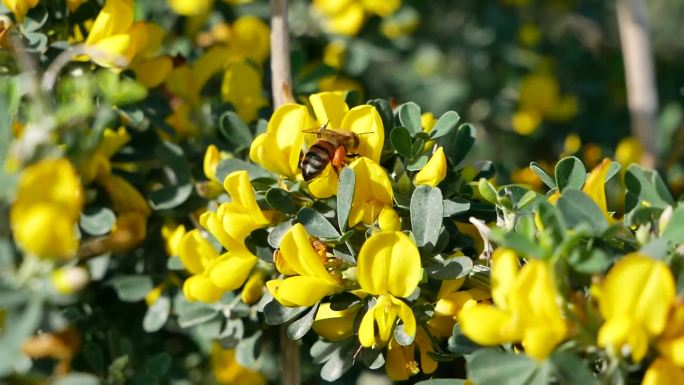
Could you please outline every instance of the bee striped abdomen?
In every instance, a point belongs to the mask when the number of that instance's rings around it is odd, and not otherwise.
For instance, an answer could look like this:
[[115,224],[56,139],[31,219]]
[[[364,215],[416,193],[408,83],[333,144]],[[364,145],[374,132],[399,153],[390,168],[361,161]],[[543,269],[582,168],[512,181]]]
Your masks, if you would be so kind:
[[335,152],[336,146],[326,140],[318,140],[315,144],[311,146],[302,159],[301,163],[302,175],[305,181],[311,180],[320,174],[331,160]]

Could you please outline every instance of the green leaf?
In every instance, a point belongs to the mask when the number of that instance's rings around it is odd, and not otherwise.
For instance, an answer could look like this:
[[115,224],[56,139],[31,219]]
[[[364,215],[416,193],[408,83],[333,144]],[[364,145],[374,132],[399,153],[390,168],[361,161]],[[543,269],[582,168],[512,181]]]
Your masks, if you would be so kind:
[[389,104],[386,100],[382,99],[374,99],[368,101],[367,104],[372,105],[378,112],[382,120],[385,131],[386,132],[394,128],[394,118],[391,106]]
[[498,194],[495,187],[485,178],[480,178],[478,182],[478,189],[483,198],[492,203],[497,203],[499,199],[498,198]]
[[112,279],[111,282],[120,300],[127,302],[135,302],[144,299],[148,292],[153,289],[153,283],[151,278],[146,275],[121,275],[123,276],[118,276]]
[[231,111],[228,111],[221,115],[219,122],[219,131],[226,140],[238,148],[245,148],[250,146],[253,139],[252,133],[249,128],[235,112]]
[[390,141],[392,145],[398,153],[406,158],[411,159],[412,155],[412,141],[411,136],[408,130],[405,127],[399,126],[393,129],[390,134]]
[[408,102],[398,107],[398,115],[401,125],[405,127],[412,136],[422,131],[421,120],[421,109],[416,103],[412,102]]
[[60,377],[51,384],[56,385],[99,385],[100,381],[95,375],[88,373],[84,373],[72,372],[68,374]]
[[256,164],[236,158],[223,159],[217,166],[216,171],[216,176],[219,181],[223,182],[226,177],[233,172],[244,170],[248,172],[250,180],[261,178],[273,178],[273,175]]
[[160,330],[166,322],[170,313],[170,299],[165,296],[161,296],[148,308],[143,320],[143,329],[147,332],[151,333]]
[[332,310],[339,311],[348,309],[355,305],[360,303],[361,299],[355,295],[347,291],[334,295],[330,299],[330,307]]
[[265,198],[267,203],[274,209],[286,214],[295,214],[299,208],[291,197],[289,193],[282,189],[275,187],[271,187],[266,193]]
[[248,367],[252,365],[256,362],[258,354],[261,344],[258,343],[263,333],[260,329],[251,336],[240,341],[236,347],[235,352],[235,356],[236,360],[239,364],[243,366]]
[[190,169],[184,154],[182,148],[172,143],[164,141],[155,147],[155,155],[166,172],[174,176],[173,178],[169,178],[172,184],[153,191],[149,195],[148,200],[152,208],[156,210],[165,210],[174,208],[185,202],[190,196],[193,190],[190,175]]
[[625,201],[625,211],[629,212],[636,207],[642,206],[645,201],[649,206],[663,209],[674,203],[673,199],[659,174],[655,171],[645,169],[635,164],[633,164],[628,167],[624,177],[625,185],[627,191]]
[[104,375],[105,371],[104,357],[103,352],[99,345],[93,342],[87,342],[83,348],[83,353],[87,363],[91,367],[93,371],[99,375]]
[[312,306],[310,310],[304,316],[288,325],[287,330],[288,337],[292,340],[297,340],[302,338],[311,328],[313,324],[316,313],[318,309],[318,304],[314,305],[316,306]]
[[418,171],[422,169],[428,161],[428,157],[425,155],[419,157],[414,161],[408,164],[407,163],[406,169],[410,171]]
[[529,166],[532,170],[542,181],[545,185],[551,189],[557,188],[555,180],[549,175],[546,172],[537,162],[531,162]]
[[297,215],[297,221],[305,227],[309,235],[319,238],[337,238],[341,236],[330,222],[322,214],[311,208],[302,208]]
[[183,307],[174,306],[178,315],[178,323],[183,328],[188,328],[211,320],[219,314],[219,311],[215,308],[206,304],[198,302],[187,302]]
[[469,274],[473,267],[473,262],[468,256],[460,256],[459,257],[443,259],[438,257],[430,260],[425,266],[425,270],[429,277],[438,280],[449,280],[461,278]]
[[181,259],[177,256],[171,256],[167,261],[166,267],[170,270],[176,271],[180,271],[185,269]]
[[559,209],[545,200],[541,200],[538,204],[537,211],[541,223],[544,230],[550,233],[557,242],[563,239],[566,229],[566,224]]
[[517,354],[505,352],[494,348],[487,348],[478,350],[472,354],[470,361],[467,364],[467,372],[470,379],[478,385],[545,385],[551,383],[551,367],[547,361],[542,362],[538,362],[523,354]]
[[275,249],[279,248],[282,238],[291,228],[293,224],[292,220],[281,222],[281,223],[272,228],[268,236],[267,240],[270,246]]
[[292,308],[283,306],[274,299],[264,307],[263,313],[265,317],[265,320],[268,325],[279,325],[287,322],[293,319],[300,314],[306,311],[307,307],[300,307]]
[[586,170],[582,162],[577,157],[572,156],[561,159],[556,165],[555,170],[556,185],[562,193],[567,188],[581,189],[586,179]]
[[568,352],[556,351],[551,355],[550,360],[555,370],[561,385],[572,385],[576,384],[589,385],[598,385],[599,381],[595,377],[588,368],[589,364],[575,355]]
[[437,139],[450,134],[456,127],[460,119],[459,114],[454,111],[448,111],[442,115],[429,133],[431,139]]
[[345,166],[340,173],[337,194],[337,200],[336,204],[337,208],[337,215],[339,230],[344,231],[347,229],[348,219],[352,205],[355,185],[355,173],[349,168]]
[[144,370],[149,374],[155,377],[160,378],[166,375],[170,368],[171,367],[172,359],[169,353],[165,352],[161,352],[154,355],[147,359],[144,365]]
[[503,246],[510,248],[523,255],[536,258],[542,258],[546,257],[548,253],[535,241],[528,238],[523,234],[513,231],[506,231],[500,228],[492,229],[491,235],[495,241]]
[[445,153],[453,165],[458,165],[468,154],[474,145],[476,136],[474,127],[468,123],[464,123],[459,126],[458,130],[452,130],[450,134],[444,136],[438,139],[438,143],[443,146]]
[[481,346],[475,343],[466,337],[462,332],[458,323],[453,327],[452,334],[447,342],[447,349],[451,352],[458,355],[470,354],[479,349],[481,349]]
[[24,19],[22,23],[23,31],[31,32],[36,31],[45,25],[48,20],[49,13],[46,7],[42,4],[38,4],[37,6],[29,10]]
[[597,232],[600,233],[608,228],[608,223],[597,204],[588,196],[579,190],[567,189],[561,196],[558,201],[556,206],[562,214],[567,224],[570,228],[574,228],[584,223],[588,225]]
[[605,182],[607,182],[613,178],[614,176],[618,174],[622,167],[622,166],[619,162],[613,161],[609,164],[609,168],[607,172]]
[[441,190],[437,188],[429,186],[419,186],[413,192],[410,203],[410,215],[413,235],[418,246],[431,249],[436,245],[442,225],[443,215],[443,203]]
[[448,217],[465,213],[469,210],[471,205],[470,202],[464,199],[456,197],[451,198],[443,200],[443,216]]
[[675,244],[680,244],[684,243],[684,205],[681,205],[674,210],[665,229],[662,234],[662,238],[663,238]]
[[579,249],[575,249],[568,258],[568,264],[577,272],[585,274],[591,274],[604,272],[613,261],[607,256],[607,254],[600,249],[594,249],[583,252]]
[[81,214],[79,222],[80,227],[87,233],[93,235],[104,235],[110,231],[116,220],[116,216],[112,210],[106,207],[95,207],[91,206],[84,209],[84,210]]
[[321,370],[320,374],[322,379],[326,381],[332,382],[337,380],[353,366],[354,362],[354,354],[358,345],[347,342],[336,349],[328,356],[326,361]]

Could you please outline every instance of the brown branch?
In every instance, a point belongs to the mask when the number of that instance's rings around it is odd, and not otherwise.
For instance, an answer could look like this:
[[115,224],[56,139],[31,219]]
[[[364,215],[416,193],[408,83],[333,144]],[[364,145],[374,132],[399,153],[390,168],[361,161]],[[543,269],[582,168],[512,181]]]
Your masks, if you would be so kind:
[[658,101],[657,96],[652,52],[649,37],[649,29],[646,6],[644,0],[617,0],[617,16],[623,54],[630,115],[633,135],[642,143],[644,151],[640,162],[647,167],[657,167],[657,132],[656,117]]
[[[271,0],[271,59],[272,91],[275,108],[294,100],[291,89],[292,84],[291,77],[288,18],[288,0]],[[301,381],[300,349],[298,343],[289,339],[286,325],[281,325],[280,330],[280,344],[282,372],[281,385],[299,385]]]

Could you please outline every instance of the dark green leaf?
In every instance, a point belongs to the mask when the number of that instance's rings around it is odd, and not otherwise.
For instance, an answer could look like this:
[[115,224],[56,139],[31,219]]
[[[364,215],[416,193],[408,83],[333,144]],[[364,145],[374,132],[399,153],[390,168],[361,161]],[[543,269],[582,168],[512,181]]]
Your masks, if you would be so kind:
[[25,17],[23,21],[23,31],[31,32],[36,31],[45,25],[48,19],[49,13],[46,7],[42,4],[38,4],[37,6],[29,10]]
[[448,343],[447,347],[450,352],[454,353],[459,355],[470,354],[477,350],[481,348],[481,347],[466,337],[462,332],[458,323],[453,328],[451,337],[448,339]]
[[437,139],[450,134],[456,127],[460,119],[459,114],[453,111],[448,111],[442,115],[432,129],[429,134],[431,139]]
[[274,177],[270,173],[254,163],[248,162],[237,158],[223,159],[218,165],[216,169],[216,176],[219,181],[223,182],[226,176],[236,171],[240,171],[244,170],[248,172],[250,180],[253,180],[259,178],[270,178]]
[[333,295],[330,299],[330,309],[337,311],[345,310],[350,308],[356,304],[360,303],[361,299],[355,295],[346,291],[339,294]]
[[398,115],[401,125],[405,127],[412,136],[422,131],[421,120],[421,109],[417,104],[412,102],[408,102],[398,107]]
[[627,192],[625,202],[625,211],[629,212],[636,207],[640,207],[645,200],[649,206],[663,209],[674,203],[673,199],[659,174],[654,171],[645,169],[633,163],[626,171],[624,179]]
[[470,202],[464,199],[456,197],[451,198],[443,200],[443,217],[449,217],[455,215],[462,214],[466,212],[470,209]]
[[540,178],[545,185],[551,189],[557,188],[555,180],[549,175],[546,172],[539,164],[535,162],[531,162],[530,167],[535,174]]
[[348,219],[352,204],[354,194],[355,182],[355,174],[350,168],[344,167],[340,173],[337,194],[337,211],[338,225],[341,231],[345,231],[348,224]]
[[303,337],[311,328],[313,324],[316,313],[318,309],[318,304],[314,305],[304,316],[288,325],[287,330],[288,337],[292,340],[297,340]]
[[166,375],[170,368],[171,367],[172,359],[169,353],[163,352],[156,354],[152,356],[145,362],[144,369],[147,373],[155,377],[160,378]]
[[639,251],[642,254],[658,260],[664,260],[668,253],[668,242],[664,239],[657,238],[652,240],[642,247]]
[[116,220],[116,216],[113,211],[106,207],[95,207],[91,206],[84,209],[84,210],[81,214],[79,222],[80,227],[87,233],[93,235],[103,235],[109,232]]
[[161,296],[148,308],[143,320],[143,329],[147,332],[154,332],[160,330],[166,322],[170,313],[170,299],[165,296]]
[[83,347],[83,353],[86,360],[88,364],[97,375],[103,375],[105,371],[104,357],[103,352],[99,345],[93,342],[87,342]]
[[413,385],[462,385],[466,382],[462,379],[450,379],[442,378],[440,379],[431,379],[417,382]]
[[437,188],[428,186],[419,186],[414,191],[411,198],[410,207],[410,215],[413,235],[418,246],[430,249],[436,245],[442,225],[443,213],[443,203],[441,190]]
[[178,314],[178,323],[183,328],[188,328],[211,320],[219,314],[218,310],[215,308],[200,302],[192,302],[186,304],[181,308],[174,305],[174,308]]
[[289,193],[282,189],[275,187],[268,190],[265,196],[266,202],[274,209],[286,214],[294,214],[298,211],[298,207],[294,201],[289,194]]
[[438,139],[438,143],[444,147],[445,154],[452,163],[454,165],[458,165],[468,154],[475,142],[475,129],[472,125],[465,123],[459,126],[458,130],[452,130],[450,134],[444,136]]
[[410,171],[418,171],[422,169],[428,161],[428,157],[425,155],[419,157],[414,161],[410,163],[406,166],[406,169]]
[[341,236],[334,227],[322,214],[311,208],[302,208],[297,215],[297,221],[302,224],[310,235],[319,238],[336,238]]
[[523,255],[536,258],[544,258],[548,253],[535,241],[528,238],[523,234],[513,231],[507,231],[497,228],[492,230],[491,235],[495,242],[496,242],[503,246],[510,248]]
[[235,112],[231,111],[227,111],[220,117],[219,124],[219,131],[227,141],[239,148],[245,148],[250,146],[253,138],[249,128]]
[[494,348],[481,349],[473,353],[470,360],[467,365],[468,378],[479,385],[545,385],[550,383],[551,379],[551,367],[547,361],[542,362],[538,362],[523,354],[517,354],[505,352]]
[[275,249],[279,248],[283,236],[289,231],[293,224],[293,220],[287,220],[289,221],[282,222],[276,226],[272,228],[268,236],[268,241],[269,245]]
[[537,207],[538,217],[544,230],[549,232],[554,237],[556,241],[560,241],[564,236],[566,229],[565,222],[559,209],[545,200],[539,202]]
[[575,271],[586,274],[591,274],[603,272],[608,268],[612,261],[601,249],[593,249],[586,252],[582,252],[578,249],[575,249],[568,258],[568,263]]
[[388,132],[394,128],[394,119],[392,109],[388,102],[383,99],[375,99],[367,101],[367,104],[374,106],[377,111],[381,117],[385,131]]
[[556,185],[562,193],[567,188],[581,189],[586,179],[586,170],[582,162],[577,157],[572,156],[561,159],[556,165],[555,172]]
[[111,282],[120,300],[127,302],[135,302],[144,299],[148,292],[153,289],[153,283],[151,277],[144,275],[123,275],[114,278]]
[[575,355],[568,352],[555,351],[550,358],[561,385],[573,385],[577,384],[588,385],[597,385],[599,382],[588,368],[589,364]]
[[406,158],[410,159],[412,156],[412,141],[411,136],[409,132],[405,127],[400,126],[393,129],[390,134],[390,141],[392,145],[398,153]]
[[449,280],[461,278],[469,274],[473,267],[473,262],[468,256],[461,256],[457,257],[444,259],[438,258],[431,259],[425,267],[425,270],[429,277],[438,280]]
[[579,190],[567,189],[561,196],[558,201],[556,206],[560,211],[567,224],[570,228],[574,228],[584,223],[588,225],[597,232],[600,233],[608,228],[608,223],[597,204],[588,196]]
[[292,308],[283,306],[274,299],[265,306],[263,312],[265,320],[268,325],[279,325],[287,322],[293,319],[300,314],[306,311],[307,307],[300,307]]

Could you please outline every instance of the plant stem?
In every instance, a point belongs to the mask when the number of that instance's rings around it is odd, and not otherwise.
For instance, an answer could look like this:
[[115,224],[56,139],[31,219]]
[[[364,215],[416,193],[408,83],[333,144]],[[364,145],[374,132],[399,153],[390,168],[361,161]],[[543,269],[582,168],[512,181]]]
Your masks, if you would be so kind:
[[657,132],[656,117],[658,101],[657,96],[652,52],[649,37],[649,29],[646,6],[644,0],[617,0],[617,17],[623,55],[629,108],[631,119],[632,133],[643,145],[642,165],[653,168],[657,166]]
[[[271,0],[271,34],[270,38],[271,44],[271,62],[272,90],[274,105],[274,109],[293,100],[291,88],[291,73],[288,20],[288,0]],[[282,376],[281,385],[297,385],[301,384],[300,361],[300,351],[298,343],[289,339],[286,325],[281,325],[280,330],[280,341]]]

